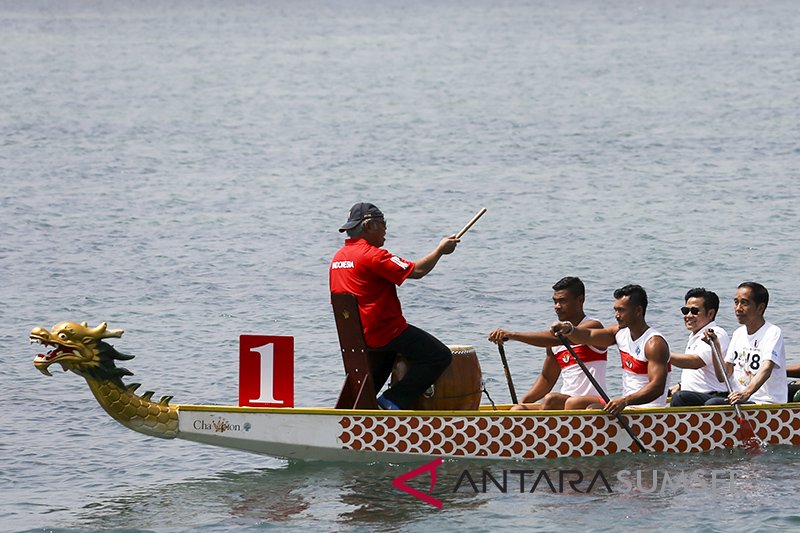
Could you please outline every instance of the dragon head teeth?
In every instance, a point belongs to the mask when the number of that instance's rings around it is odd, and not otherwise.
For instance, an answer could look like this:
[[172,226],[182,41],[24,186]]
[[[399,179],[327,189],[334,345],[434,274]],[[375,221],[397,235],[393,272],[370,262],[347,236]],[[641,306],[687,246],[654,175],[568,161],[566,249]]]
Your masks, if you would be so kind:
[[35,364],[35,366],[43,375],[48,376],[52,376],[51,372],[49,370],[49,365],[43,365]]

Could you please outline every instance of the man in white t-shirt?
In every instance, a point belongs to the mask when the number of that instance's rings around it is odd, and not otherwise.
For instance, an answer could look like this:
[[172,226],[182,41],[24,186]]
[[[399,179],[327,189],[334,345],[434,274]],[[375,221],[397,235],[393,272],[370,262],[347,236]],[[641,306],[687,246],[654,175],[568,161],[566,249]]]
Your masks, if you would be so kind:
[[[741,403],[786,403],[788,390],[784,343],[781,329],[765,320],[764,315],[769,299],[769,293],[763,285],[755,282],[744,282],[738,286],[734,302],[734,309],[738,322],[743,325],[733,333],[724,360],[724,368],[721,368],[714,357],[715,372],[721,383],[724,379],[723,372],[732,377],[731,381],[733,390],[726,398],[713,398],[707,401],[705,405],[717,405]],[[708,343],[713,341],[720,350],[719,340],[713,329],[707,329],[704,337]]]
[[716,377],[712,357],[711,347],[703,340],[704,331],[709,328],[714,330],[722,349],[720,353],[725,353],[730,339],[725,330],[716,324],[715,319],[719,309],[719,298],[715,293],[704,288],[692,288],[685,294],[685,305],[681,309],[686,327],[691,333],[684,353],[671,353],[670,361],[674,366],[682,369],[680,382],[672,391],[671,407],[700,406],[713,397],[726,397],[728,393],[724,383],[720,383]]
[[[546,357],[540,374],[529,391],[522,398],[520,404],[513,406],[511,410],[564,409],[565,401],[572,396],[597,395],[598,393],[569,352],[557,338],[548,331],[525,333],[513,332],[498,328],[489,334],[489,340],[499,345],[508,340],[514,340],[537,346],[546,348]],[[587,328],[603,328],[602,324],[597,320],[586,316],[583,308],[585,297],[585,288],[583,283],[578,277],[564,277],[553,286],[553,308],[559,320],[568,320]],[[593,376],[604,389],[606,385],[607,349],[595,347],[588,344],[578,344],[572,348],[585,364]],[[563,382],[560,392],[552,392],[560,375]]]

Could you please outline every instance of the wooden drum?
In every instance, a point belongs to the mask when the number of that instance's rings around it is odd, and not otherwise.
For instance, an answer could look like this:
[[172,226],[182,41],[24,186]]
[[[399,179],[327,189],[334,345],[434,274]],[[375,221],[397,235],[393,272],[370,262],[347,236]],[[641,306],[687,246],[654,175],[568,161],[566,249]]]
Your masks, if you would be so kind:
[[[483,387],[482,373],[477,355],[473,346],[463,345],[449,346],[453,356],[452,362],[432,386],[421,396],[417,399],[412,408],[418,410],[477,410],[480,404]],[[400,354],[395,360],[392,375],[391,384],[397,382],[406,374],[409,362]]]

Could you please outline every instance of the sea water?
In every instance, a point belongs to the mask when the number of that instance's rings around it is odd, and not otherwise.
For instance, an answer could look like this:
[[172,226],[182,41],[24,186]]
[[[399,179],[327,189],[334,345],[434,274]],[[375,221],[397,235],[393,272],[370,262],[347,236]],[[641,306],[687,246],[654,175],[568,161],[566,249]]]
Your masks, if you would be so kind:
[[[799,527],[797,450],[777,446],[754,458],[735,450],[688,456],[621,456],[522,462],[444,462],[432,494],[444,503],[439,510],[391,486],[410,466],[295,463],[181,441],[165,441],[136,434],[114,422],[97,405],[82,379],[70,373],[44,377],[30,364],[38,349],[26,344],[30,327],[84,320],[126,330],[114,346],[137,357],[126,364],[146,390],[173,395],[176,403],[236,404],[238,379],[238,336],[245,333],[295,336],[296,404],[331,407],[342,383],[342,369],[327,287],[328,262],[343,240],[337,230],[354,201],[375,202],[389,221],[386,248],[409,260],[419,259],[484,206],[489,211],[427,278],[406,282],[398,291],[408,320],[451,344],[475,345],[490,394],[499,403],[510,399],[496,347],[485,339],[491,329],[540,330],[552,322],[551,285],[565,275],[578,275],[587,283],[587,312],[612,324],[612,290],[631,282],[649,290],[648,322],[664,334],[673,350],[682,350],[688,337],[679,312],[686,289],[703,285],[721,296],[720,325],[735,329],[731,300],[740,281],[758,280],[771,290],[767,319],[784,329],[789,363],[800,362],[794,319],[799,315],[800,52],[800,7],[794,2],[442,1],[90,2],[0,1],[0,344],[4,358],[0,371],[0,530],[329,530],[510,529],[563,530],[746,530]],[[465,469],[473,478],[517,469],[605,475],[612,489],[551,491],[544,483],[520,493],[515,476],[504,493],[495,485],[455,488]],[[505,349],[519,394],[528,389],[541,367],[544,351],[510,342]],[[708,481],[711,470],[729,474],[730,482],[717,487],[664,484],[683,473]],[[619,369],[612,349],[608,392],[619,393]],[[624,492],[619,476],[635,482]]]

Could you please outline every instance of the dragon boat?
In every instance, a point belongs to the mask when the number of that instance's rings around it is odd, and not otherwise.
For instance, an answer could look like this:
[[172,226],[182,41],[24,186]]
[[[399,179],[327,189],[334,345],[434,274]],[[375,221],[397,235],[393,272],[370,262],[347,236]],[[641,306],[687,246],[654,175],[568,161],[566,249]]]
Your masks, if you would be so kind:
[[[62,322],[49,330],[37,326],[30,332],[30,340],[45,345],[50,350],[33,358],[35,367],[47,376],[53,363],[84,378],[101,407],[118,422],[139,433],[165,439],[180,439],[295,460],[374,462],[403,462],[435,457],[481,459],[525,459],[606,455],[642,451],[618,420],[600,411],[511,411],[507,405],[414,410],[382,411],[374,403],[374,390],[360,365],[345,359],[347,378],[336,408],[262,407],[257,404],[274,402],[284,393],[271,386],[259,392],[249,406],[242,401],[240,385],[240,406],[175,404],[168,395],[155,402],[152,390],[137,395],[138,384],[125,384],[122,379],[133,374],[115,363],[134,358],[116,350],[107,340],[122,337],[123,330],[109,329],[105,323],[91,329],[87,323]],[[691,453],[738,447],[736,415],[731,407],[719,407],[626,409],[623,415],[633,433],[649,452]],[[800,445],[800,404],[746,406],[743,411],[759,439],[766,445]],[[278,364],[274,345],[262,352],[262,363]],[[264,364],[254,375],[269,378],[270,365]],[[342,342],[343,356],[356,351]],[[240,354],[254,352],[240,347]]]

